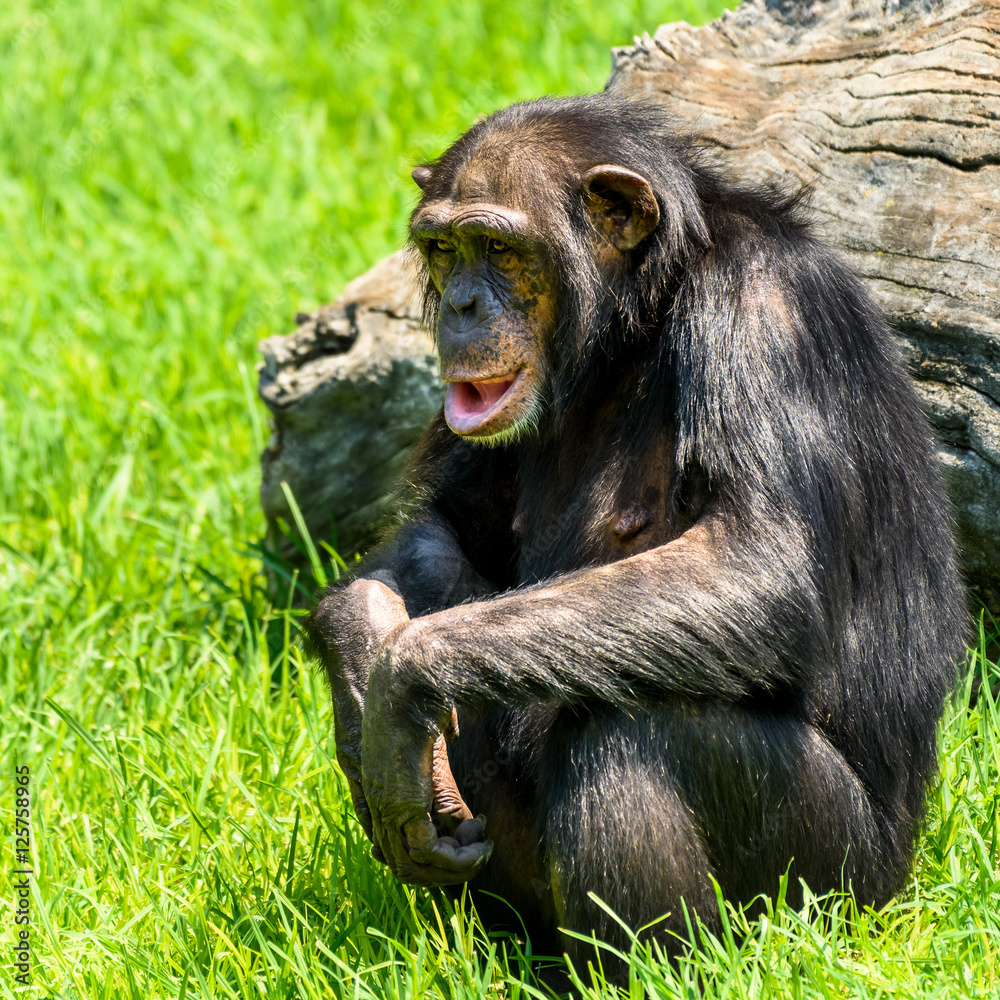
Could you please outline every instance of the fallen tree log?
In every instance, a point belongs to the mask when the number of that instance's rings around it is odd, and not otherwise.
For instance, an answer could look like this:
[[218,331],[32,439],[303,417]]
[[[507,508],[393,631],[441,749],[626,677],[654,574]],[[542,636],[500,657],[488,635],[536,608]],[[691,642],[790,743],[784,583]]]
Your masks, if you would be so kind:
[[311,537],[330,541],[346,558],[370,545],[387,510],[389,499],[411,450],[443,401],[433,340],[421,324],[421,309],[414,276],[403,254],[394,254],[351,283],[335,303],[299,317],[300,325],[293,334],[269,338],[259,345],[265,360],[259,368],[259,392],[272,414],[272,435],[262,455],[261,503],[268,522],[266,544],[279,563],[271,572],[294,568],[306,575],[309,565],[282,483],[292,492]]
[[[705,156],[736,177],[789,188],[804,184],[820,235],[846,257],[887,313],[939,436],[939,455],[951,487],[963,564],[970,582],[985,589],[1000,584],[1000,0],[892,3],[891,8],[853,0],[766,4],[754,1],[702,29],[674,23],[613,52],[609,88],[663,104],[702,137]],[[419,301],[403,260],[396,254],[347,288],[338,302],[311,315],[293,334],[264,341],[260,391],[273,416],[274,435],[263,457],[262,505],[269,520],[269,544],[293,562],[303,563],[291,536],[277,527],[292,520],[280,482],[288,482],[311,532],[329,538],[331,523],[345,555],[369,545],[394,481],[421,429],[441,403],[432,346],[419,325]]]

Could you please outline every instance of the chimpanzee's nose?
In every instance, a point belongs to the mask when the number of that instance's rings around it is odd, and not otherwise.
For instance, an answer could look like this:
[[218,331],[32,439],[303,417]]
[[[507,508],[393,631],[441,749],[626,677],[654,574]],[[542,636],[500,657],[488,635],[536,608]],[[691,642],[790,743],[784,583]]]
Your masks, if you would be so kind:
[[446,302],[453,310],[461,315],[467,315],[475,312],[479,296],[476,291],[475,283],[469,280],[455,279],[448,288],[445,296]]
[[449,283],[442,296],[440,316],[441,322],[444,326],[453,328],[457,332],[468,332],[477,327],[491,324],[501,310],[501,305],[494,291],[478,272],[469,274],[456,274]]

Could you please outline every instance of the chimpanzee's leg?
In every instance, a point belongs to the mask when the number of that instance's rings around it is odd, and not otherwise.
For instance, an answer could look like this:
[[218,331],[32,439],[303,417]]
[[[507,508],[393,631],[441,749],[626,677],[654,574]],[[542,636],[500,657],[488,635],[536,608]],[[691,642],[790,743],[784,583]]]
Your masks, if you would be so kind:
[[[798,899],[800,877],[818,892],[851,884],[862,901],[886,899],[897,887],[910,859],[887,853],[900,838],[885,817],[876,813],[856,774],[818,731],[794,717],[725,706],[678,702],[640,714],[597,708],[584,718],[563,711],[547,734],[538,780],[538,816],[544,827],[544,850],[557,924],[621,945],[625,935],[587,895],[593,892],[635,929],[667,913],[657,932],[669,949],[681,947],[668,932],[685,932],[682,902],[711,927],[718,925],[718,911],[711,875],[729,900],[747,902],[760,893],[776,894],[781,876],[789,870],[789,898]],[[567,936],[563,943],[570,955],[585,962],[594,956],[589,947]]]
[[[621,946],[626,942],[620,927],[587,896],[592,892],[634,928],[668,914],[658,928],[665,946],[677,941],[665,931],[684,932],[685,922],[680,900],[711,924],[717,909],[700,821],[679,794],[669,749],[666,719],[645,713],[631,717],[612,709],[596,709],[586,718],[564,715],[552,729],[540,791],[539,810],[545,821],[544,835],[547,869],[558,925]],[[581,966],[595,959],[593,948],[563,934],[563,948]],[[608,972],[607,955],[601,956]]]
[[462,797],[474,814],[486,816],[486,836],[495,843],[489,862],[469,884],[478,912],[485,926],[492,930],[506,930],[517,936],[527,932],[535,954],[561,955],[562,951],[543,848],[544,819],[539,810],[538,771],[548,729],[558,710],[545,708],[519,709],[498,708],[475,713],[458,706],[460,737],[448,746],[449,761]]

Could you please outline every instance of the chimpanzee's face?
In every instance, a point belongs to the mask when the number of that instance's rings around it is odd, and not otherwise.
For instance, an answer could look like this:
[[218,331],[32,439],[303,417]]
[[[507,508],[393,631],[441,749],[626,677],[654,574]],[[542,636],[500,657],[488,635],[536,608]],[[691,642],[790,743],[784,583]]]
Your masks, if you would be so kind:
[[441,295],[436,332],[442,379],[446,382],[445,417],[450,428],[459,435],[490,444],[504,443],[531,431],[541,415],[547,348],[555,328],[560,284],[553,257],[524,210],[505,203],[483,185],[457,185],[457,196],[423,203],[413,221],[411,235],[425,257],[431,281]]
[[[517,146],[507,143],[485,143],[448,179],[435,178],[431,167],[417,168],[413,177],[426,193],[411,222],[411,237],[425,258],[430,280],[440,297],[436,334],[442,377],[447,384],[444,415],[454,433],[487,444],[504,444],[531,432],[542,418],[550,347],[558,324],[563,282],[583,281],[566,266],[569,245],[585,253],[590,277],[602,285],[627,260],[627,254],[659,224],[659,208],[648,181],[631,171],[612,165],[589,166],[582,170],[552,148],[540,150],[527,143]],[[562,200],[575,189],[590,221],[572,225]]]

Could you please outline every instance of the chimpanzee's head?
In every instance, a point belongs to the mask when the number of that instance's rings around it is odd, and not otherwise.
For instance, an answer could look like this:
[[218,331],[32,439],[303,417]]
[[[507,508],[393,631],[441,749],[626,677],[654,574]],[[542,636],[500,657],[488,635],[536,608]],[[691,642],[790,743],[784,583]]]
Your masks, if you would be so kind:
[[595,341],[606,336],[608,328],[645,326],[664,271],[689,244],[706,242],[690,169],[679,154],[674,124],[653,108],[630,102],[610,102],[605,96],[517,104],[476,124],[433,164],[419,166],[412,175],[424,194],[411,219],[411,238],[427,266],[427,315],[435,328],[442,378],[447,384],[444,416],[453,432],[485,444],[503,444],[533,431],[566,386],[565,368],[577,357],[593,357]]

